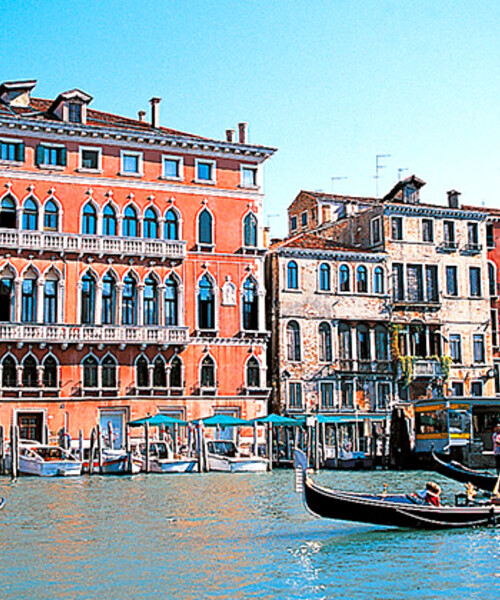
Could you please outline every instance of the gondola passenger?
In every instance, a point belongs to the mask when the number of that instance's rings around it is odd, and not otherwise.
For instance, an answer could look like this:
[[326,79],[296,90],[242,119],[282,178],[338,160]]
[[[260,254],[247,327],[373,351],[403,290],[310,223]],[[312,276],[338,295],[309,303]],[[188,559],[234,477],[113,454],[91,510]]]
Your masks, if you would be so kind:
[[429,504],[435,506],[441,506],[441,499],[440,501],[441,490],[440,486],[436,483],[431,481],[426,484],[425,501]]

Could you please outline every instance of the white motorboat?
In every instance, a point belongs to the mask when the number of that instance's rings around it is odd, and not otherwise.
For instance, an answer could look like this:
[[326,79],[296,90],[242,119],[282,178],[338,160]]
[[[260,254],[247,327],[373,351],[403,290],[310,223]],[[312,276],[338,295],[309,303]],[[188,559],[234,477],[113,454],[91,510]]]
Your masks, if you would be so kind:
[[[198,470],[197,460],[195,458],[183,457],[176,457],[168,443],[164,441],[154,441],[150,442],[149,461],[149,468],[150,472],[161,473],[190,473]],[[141,454],[142,462],[142,470],[146,470],[146,447],[145,443],[141,443],[138,447]]]
[[207,442],[207,453],[209,470],[214,471],[233,472],[237,473],[248,472],[265,472],[268,468],[268,460],[258,456],[244,456],[233,441],[227,440],[211,440]]
[[76,476],[81,475],[82,469],[82,462],[73,457],[70,452],[57,446],[38,444],[22,444],[19,448],[19,473],[24,475],[47,476]]
[[[142,463],[141,458],[133,453],[130,458],[131,463],[129,468],[129,458],[125,450],[121,449],[102,448],[102,464],[101,471],[99,471],[99,461],[96,455],[94,455],[93,464],[93,473],[114,475],[127,474],[136,474],[140,472]],[[83,472],[89,473],[89,448],[84,448]]]

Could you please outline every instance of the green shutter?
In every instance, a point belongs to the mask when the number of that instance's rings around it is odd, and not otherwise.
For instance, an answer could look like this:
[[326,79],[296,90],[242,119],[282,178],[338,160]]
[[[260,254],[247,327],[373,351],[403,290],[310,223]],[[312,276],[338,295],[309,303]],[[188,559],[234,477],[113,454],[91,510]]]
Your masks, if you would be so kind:
[[36,164],[39,165],[43,164],[44,158],[44,146],[41,144],[39,144],[36,149]]
[[65,147],[60,149],[60,160],[59,164],[62,166],[66,166],[67,162],[67,150]]
[[25,144],[23,143],[19,143],[16,148],[16,160],[20,162],[24,162],[25,158]]

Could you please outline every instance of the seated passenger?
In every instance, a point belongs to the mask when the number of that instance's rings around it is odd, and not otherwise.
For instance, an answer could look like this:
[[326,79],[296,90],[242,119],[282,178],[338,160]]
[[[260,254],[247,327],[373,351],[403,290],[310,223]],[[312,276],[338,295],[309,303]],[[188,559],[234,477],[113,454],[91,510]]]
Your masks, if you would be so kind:
[[441,506],[441,502],[440,498],[441,490],[440,486],[434,482],[429,482],[426,484],[425,497],[425,501],[429,504],[435,506]]

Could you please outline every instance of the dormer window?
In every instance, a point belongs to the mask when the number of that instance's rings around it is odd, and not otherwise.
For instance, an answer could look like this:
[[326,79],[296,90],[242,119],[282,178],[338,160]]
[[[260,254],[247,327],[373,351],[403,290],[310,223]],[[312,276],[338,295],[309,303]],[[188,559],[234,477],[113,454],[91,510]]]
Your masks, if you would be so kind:
[[82,121],[82,105],[78,103],[69,103],[68,110],[69,108],[68,121],[74,123],[81,123]]
[[86,124],[87,120],[87,106],[92,101],[92,97],[84,92],[76,88],[58,95],[48,110],[61,120],[65,122],[80,124]]
[[413,204],[418,203],[418,192],[416,188],[412,185],[407,185],[404,187],[403,198],[404,202]]

